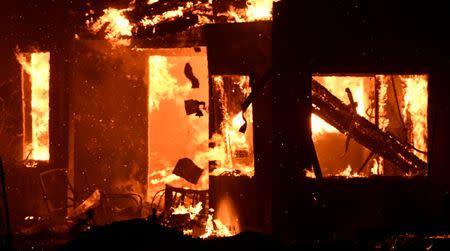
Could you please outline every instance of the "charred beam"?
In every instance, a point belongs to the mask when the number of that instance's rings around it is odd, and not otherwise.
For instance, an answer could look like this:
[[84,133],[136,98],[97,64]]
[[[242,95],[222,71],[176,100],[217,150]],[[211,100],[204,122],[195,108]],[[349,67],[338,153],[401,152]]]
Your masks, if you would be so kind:
[[4,216],[6,224],[6,236],[5,241],[6,247],[7,249],[11,248],[12,240],[12,231],[10,219],[10,215],[8,202],[7,193],[7,188],[6,184],[5,173],[3,165],[3,161],[1,157],[0,158],[0,180],[2,192],[3,204]]
[[[426,172],[427,164],[408,150],[409,148],[396,139],[392,134],[382,131],[375,125],[366,119],[352,112],[351,108],[345,104],[338,98],[331,93],[317,81],[312,80],[312,94],[313,112],[342,133],[348,134],[357,142],[395,164],[405,172],[413,174],[421,174]],[[350,127],[353,130],[350,132]]]
[[133,37],[138,38],[151,38],[168,35],[187,30],[189,28],[194,26],[198,21],[197,15],[193,14],[189,14],[175,20],[162,23],[155,25],[156,26],[139,27],[133,35]]
[[[137,4],[135,8],[131,11],[125,13],[126,17],[131,21],[136,23],[145,17],[153,18],[158,15],[162,15],[164,13],[170,11],[174,11],[181,7],[185,7],[190,5],[188,4],[193,2],[189,0],[176,0],[174,1],[159,1],[155,3],[149,5],[144,3]],[[208,4],[208,0],[201,0],[196,2],[192,9],[200,11],[205,11],[206,9],[205,5]],[[195,11],[191,10],[189,11]]]

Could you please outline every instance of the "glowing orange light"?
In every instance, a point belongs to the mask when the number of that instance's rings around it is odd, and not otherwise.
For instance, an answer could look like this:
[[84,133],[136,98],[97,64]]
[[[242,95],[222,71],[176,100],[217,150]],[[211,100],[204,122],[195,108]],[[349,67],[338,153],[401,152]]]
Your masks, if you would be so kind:
[[247,12],[248,21],[263,20],[271,20],[272,18],[272,8],[274,0],[248,0],[247,3]]
[[[406,120],[410,117],[412,123],[410,136],[412,145],[416,148],[423,151],[427,151],[427,120],[428,98],[428,83],[426,75],[415,75],[411,76],[400,76],[401,79],[405,85],[404,89],[405,91],[404,98],[403,119]],[[415,154],[425,161],[427,160],[427,155],[423,153],[413,150]]]
[[[24,158],[31,160],[49,161],[49,98],[50,58],[50,52],[40,53],[32,53],[29,61],[24,54],[18,54],[17,59],[22,66],[22,69],[30,76],[31,96],[31,140],[24,143]],[[25,98],[23,102],[28,102]]]
[[[247,157],[253,158],[252,152],[252,134],[251,129],[253,121],[252,120],[252,105],[247,109],[244,115],[247,121],[247,131],[244,133],[238,131],[245,122],[243,118],[242,111],[236,114],[231,116],[228,113],[227,107],[223,106],[223,113],[224,119],[220,126],[222,130],[220,134],[214,134],[211,140],[214,143],[215,147],[210,149],[208,156],[211,160],[215,160],[219,167],[209,174],[214,176],[226,173],[231,173],[235,175],[244,175],[251,177],[254,177],[254,166],[253,161],[248,162],[246,161],[238,161],[240,154],[248,154],[252,156],[248,156],[242,159],[247,159]],[[238,80],[233,83],[237,85],[244,95],[250,95],[249,76],[240,76]],[[216,76],[213,78],[215,85],[215,87],[220,94],[222,102],[227,104],[227,98],[225,94],[223,78],[222,76]],[[234,172],[232,171],[238,171],[239,173]]]
[[110,41],[115,45],[122,45],[126,46],[130,45],[129,39],[124,39],[124,37],[129,37],[132,35],[132,31],[133,27],[128,19],[125,17],[124,12],[131,9],[121,9],[109,8],[104,10],[104,14],[98,19],[94,23],[88,22],[87,23],[90,30],[96,32],[100,31],[103,27],[107,26],[106,27],[104,32],[106,33],[105,38]]

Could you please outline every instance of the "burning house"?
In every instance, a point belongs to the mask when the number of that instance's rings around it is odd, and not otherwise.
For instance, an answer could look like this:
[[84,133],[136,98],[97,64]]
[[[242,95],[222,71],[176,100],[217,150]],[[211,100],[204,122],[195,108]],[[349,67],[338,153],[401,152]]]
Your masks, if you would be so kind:
[[1,45],[3,67],[0,71],[0,155],[3,161],[2,220],[0,224],[5,231],[27,236],[47,228],[56,233],[65,233],[137,218],[146,219],[197,238],[228,237],[244,232],[261,232],[287,241],[338,240],[354,239],[371,231],[412,231],[431,228],[447,231],[449,210],[448,129],[448,38],[440,34],[430,13],[438,13],[430,6],[421,7],[413,4],[363,2],[328,3],[324,1],[214,0],[186,1],[152,0],[76,1],[61,4],[50,1],[20,2],[6,9]]

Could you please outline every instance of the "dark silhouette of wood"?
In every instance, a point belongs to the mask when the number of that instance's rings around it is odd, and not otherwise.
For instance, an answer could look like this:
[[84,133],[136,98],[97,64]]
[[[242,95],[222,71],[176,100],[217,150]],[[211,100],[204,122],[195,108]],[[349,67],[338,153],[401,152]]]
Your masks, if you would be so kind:
[[11,247],[12,241],[12,231],[10,221],[10,217],[9,208],[8,204],[7,193],[4,168],[3,167],[3,161],[0,157],[0,178],[2,190],[3,205],[5,217],[6,229],[6,237],[5,242],[6,248],[8,251]]

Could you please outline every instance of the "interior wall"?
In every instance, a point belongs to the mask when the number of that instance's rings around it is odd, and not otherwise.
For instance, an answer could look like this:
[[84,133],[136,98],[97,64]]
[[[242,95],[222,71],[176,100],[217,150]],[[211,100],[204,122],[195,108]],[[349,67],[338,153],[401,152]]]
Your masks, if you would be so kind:
[[73,129],[74,178],[75,200],[79,203],[97,189],[105,193],[137,193],[144,197],[147,169],[147,95],[146,79],[147,65],[147,57],[144,53],[126,48],[113,48],[107,41],[91,41],[82,40],[73,42],[73,56],[70,109],[70,118]]

